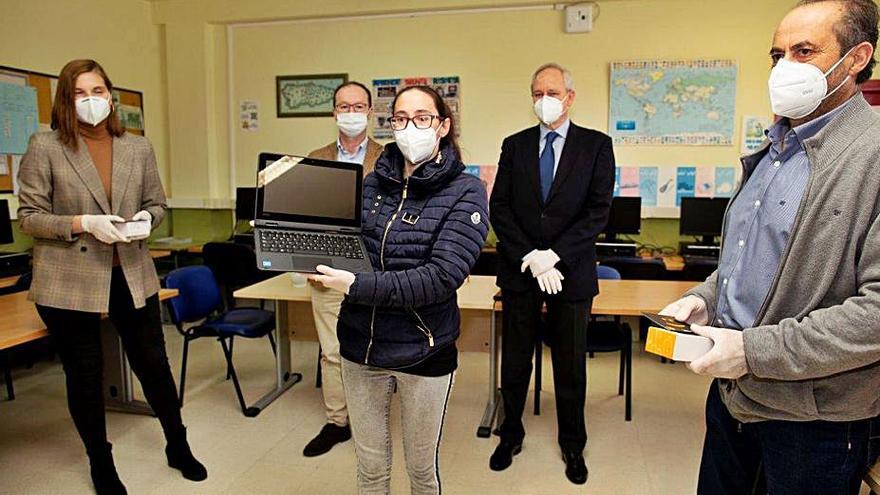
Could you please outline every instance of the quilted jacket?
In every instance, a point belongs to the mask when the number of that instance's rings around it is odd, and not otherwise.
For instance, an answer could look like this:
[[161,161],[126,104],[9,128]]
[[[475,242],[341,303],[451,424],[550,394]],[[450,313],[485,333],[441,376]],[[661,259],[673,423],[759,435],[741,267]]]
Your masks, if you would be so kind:
[[488,232],[487,192],[479,179],[464,172],[465,167],[451,147],[444,148],[436,159],[421,166],[407,179],[403,178],[404,157],[394,143],[387,145],[374,170],[365,180],[363,198],[363,234],[367,251],[375,273],[358,273],[343,304],[338,325],[338,334],[342,356],[351,361],[388,369],[408,367],[419,363],[457,339],[460,329],[460,319],[456,291],[464,282],[480,253]]

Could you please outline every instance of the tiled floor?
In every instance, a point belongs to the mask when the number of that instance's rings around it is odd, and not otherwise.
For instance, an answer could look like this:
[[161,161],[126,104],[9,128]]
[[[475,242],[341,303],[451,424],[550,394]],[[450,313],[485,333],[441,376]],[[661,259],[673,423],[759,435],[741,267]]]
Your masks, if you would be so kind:
[[[648,494],[664,495],[694,493],[703,431],[702,407],[709,380],[692,374],[682,365],[662,364],[652,356],[637,352],[634,361],[634,418],[628,424],[623,417],[623,398],[616,395],[617,355],[599,355],[590,361],[587,414],[589,439],[586,456],[591,475],[585,488],[567,482],[555,438],[556,431],[549,354],[545,356],[542,416],[531,415],[531,396],[525,420],[528,431],[523,451],[505,473],[490,472],[487,461],[498,439],[479,439],[474,435],[485,404],[487,384],[487,354],[463,353],[448,413],[441,452],[441,473],[445,494]],[[108,424],[119,474],[132,494],[355,494],[355,458],[351,442],[338,446],[325,456],[309,459],[300,455],[303,447],[324,423],[319,390],[314,387],[316,343],[293,343],[294,368],[304,373],[304,379],[255,419],[245,418],[238,409],[231,383],[224,380],[224,362],[217,342],[204,340],[192,343],[184,414],[194,451],[209,469],[209,479],[201,483],[189,483],[165,465],[162,434],[158,422],[147,417],[109,413]],[[0,494],[92,494],[86,459],[66,410],[62,370],[56,363],[39,363],[34,369],[16,371],[17,400],[0,403]],[[267,341],[237,341],[236,362],[246,395],[252,401],[271,385],[274,370]],[[409,493],[398,423],[395,419],[393,494]],[[175,374],[179,371],[181,338],[168,326],[166,336]]]

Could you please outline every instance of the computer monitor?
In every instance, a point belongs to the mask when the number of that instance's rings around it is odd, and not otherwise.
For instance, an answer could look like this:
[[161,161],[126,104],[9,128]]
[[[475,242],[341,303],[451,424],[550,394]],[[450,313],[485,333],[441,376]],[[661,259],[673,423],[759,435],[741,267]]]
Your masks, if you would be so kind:
[[10,244],[14,242],[8,200],[2,199],[0,202],[0,244]]
[[256,207],[256,187],[237,187],[236,190],[236,211],[235,209],[236,220],[240,221],[253,220]]
[[641,222],[641,197],[614,197],[612,200],[608,222],[603,231],[605,235],[605,242],[615,242],[617,234],[639,234]]
[[707,198],[685,197],[681,199],[680,228],[680,235],[702,236],[702,245],[715,245],[714,238],[721,235],[723,219],[730,198]]

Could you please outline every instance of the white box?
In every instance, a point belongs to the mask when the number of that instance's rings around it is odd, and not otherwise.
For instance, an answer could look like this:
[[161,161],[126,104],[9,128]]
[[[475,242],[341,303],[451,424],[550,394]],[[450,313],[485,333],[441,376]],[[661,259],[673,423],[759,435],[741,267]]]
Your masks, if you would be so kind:
[[116,228],[125,236],[129,239],[136,239],[148,237],[151,231],[151,222],[148,220],[139,220],[137,221],[130,221],[115,224]]

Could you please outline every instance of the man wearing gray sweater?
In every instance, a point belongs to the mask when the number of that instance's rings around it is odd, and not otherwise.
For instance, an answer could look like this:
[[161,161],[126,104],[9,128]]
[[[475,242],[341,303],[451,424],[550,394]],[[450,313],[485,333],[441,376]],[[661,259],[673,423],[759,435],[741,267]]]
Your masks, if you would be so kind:
[[768,130],[766,143],[756,153],[742,158],[744,177],[726,213],[719,269],[684,297],[663,310],[715,342],[711,351],[688,365],[693,372],[715,377],[707,399],[705,438],[698,487],[699,494],[858,494],[862,477],[880,452],[880,118],[863,98],[858,85],[871,77],[878,34],[878,7],[872,0],[803,0],[779,23],[770,53],[773,68],[769,77],[770,102],[779,120]]

